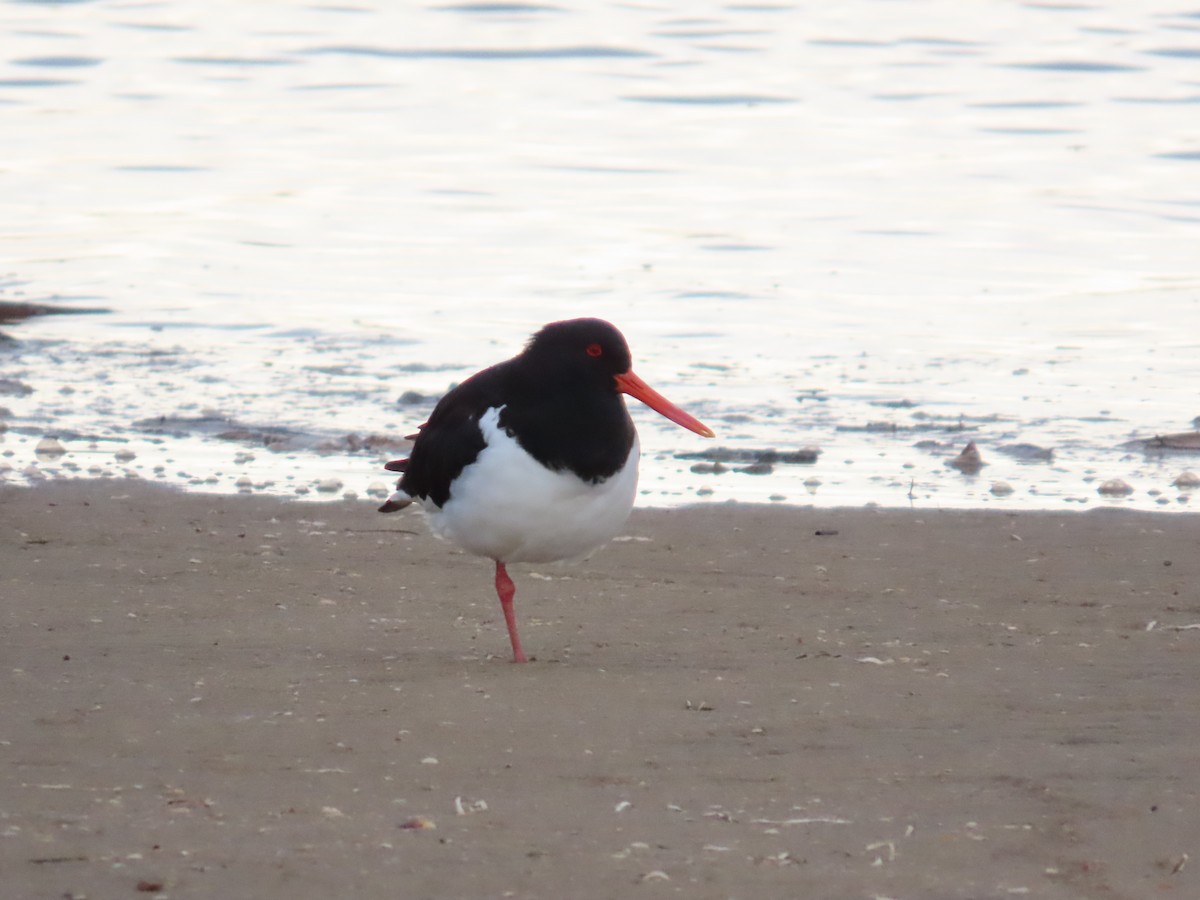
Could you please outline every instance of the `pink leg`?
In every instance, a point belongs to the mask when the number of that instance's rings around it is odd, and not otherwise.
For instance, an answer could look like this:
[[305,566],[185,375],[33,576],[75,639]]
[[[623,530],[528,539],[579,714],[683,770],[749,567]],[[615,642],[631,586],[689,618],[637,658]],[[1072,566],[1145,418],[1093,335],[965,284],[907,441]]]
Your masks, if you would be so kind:
[[522,663],[527,661],[520,644],[513,605],[513,600],[515,593],[515,587],[506,570],[504,563],[497,560],[496,565],[495,585],[501,604],[514,654],[513,662]]

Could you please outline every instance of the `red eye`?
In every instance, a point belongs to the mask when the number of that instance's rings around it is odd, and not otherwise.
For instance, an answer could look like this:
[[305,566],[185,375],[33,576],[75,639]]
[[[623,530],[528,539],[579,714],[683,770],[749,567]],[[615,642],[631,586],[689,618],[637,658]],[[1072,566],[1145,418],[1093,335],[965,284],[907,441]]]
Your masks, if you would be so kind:
[[586,347],[586,353],[593,358],[601,357],[604,351],[599,343],[592,343]]

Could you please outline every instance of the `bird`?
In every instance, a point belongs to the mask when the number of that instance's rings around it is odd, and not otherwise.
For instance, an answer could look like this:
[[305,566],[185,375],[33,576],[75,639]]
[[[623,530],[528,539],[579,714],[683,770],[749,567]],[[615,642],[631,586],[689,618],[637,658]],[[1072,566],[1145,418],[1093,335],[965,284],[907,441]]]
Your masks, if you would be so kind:
[[419,502],[435,534],[495,563],[495,585],[510,639],[514,663],[527,662],[519,637],[514,607],[515,586],[506,569],[512,563],[540,563],[583,558],[612,540],[631,512],[636,492],[640,444],[623,395],[633,396],[675,423],[703,437],[715,437],[713,430],[662,396],[633,372],[629,346],[618,328],[599,318],[580,318],[548,323],[533,334],[519,355],[478,372],[446,392],[414,436],[409,458],[390,461],[383,468],[403,475],[379,512],[392,513]]

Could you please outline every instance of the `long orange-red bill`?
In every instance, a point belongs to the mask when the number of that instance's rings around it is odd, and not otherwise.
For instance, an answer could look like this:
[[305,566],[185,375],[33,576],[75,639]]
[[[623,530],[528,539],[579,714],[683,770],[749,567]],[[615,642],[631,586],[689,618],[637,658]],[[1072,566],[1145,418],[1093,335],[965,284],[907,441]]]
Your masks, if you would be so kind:
[[715,437],[714,432],[694,417],[666,399],[631,370],[614,378],[620,391],[634,397],[665,417],[679,425],[704,437]]

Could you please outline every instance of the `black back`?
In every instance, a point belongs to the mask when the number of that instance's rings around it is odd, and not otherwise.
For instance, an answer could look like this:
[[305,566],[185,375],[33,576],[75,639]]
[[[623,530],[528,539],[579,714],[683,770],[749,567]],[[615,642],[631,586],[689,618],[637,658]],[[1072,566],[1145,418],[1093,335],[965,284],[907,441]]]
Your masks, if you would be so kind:
[[451,484],[487,445],[477,423],[489,408],[503,408],[498,423],[537,461],[554,471],[570,471],[585,481],[599,483],[623,468],[635,438],[634,426],[613,378],[631,369],[630,350],[617,328],[600,319],[577,319],[549,324],[536,333],[519,356],[479,372],[443,396],[418,435],[398,487],[410,496],[444,506],[451,496]]

